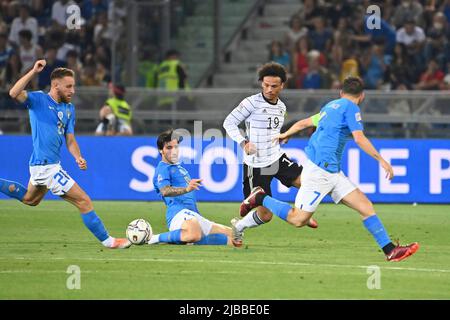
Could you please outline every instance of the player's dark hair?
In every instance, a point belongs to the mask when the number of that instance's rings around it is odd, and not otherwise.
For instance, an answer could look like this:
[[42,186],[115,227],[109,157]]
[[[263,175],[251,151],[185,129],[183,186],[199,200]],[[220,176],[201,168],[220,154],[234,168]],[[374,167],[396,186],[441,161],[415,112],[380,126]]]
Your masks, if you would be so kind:
[[258,79],[259,81],[263,81],[264,77],[267,76],[280,77],[282,83],[285,83],[287,79],[286,71],[284,67],[280,64],[274,62],[271,62],[264,64],[260,69],[258,73],[259,78]]
[[52,72],[50,78],[51,80],[64,78],[65,77],[67,76],[72,77],[75,75],[73,70],[66,68],[55,68]]
[[182,141],[183,137],[175,132],[173,129],[170,129],[165,131],[158,136],[157,143],[158,150],[163,150],[165,144],[168,143],[174,139],[178,139],[176,140],[180,143]]
[[342,92],[356,97],[360,95],[363,92],[364,88],[364,84],[362,80],[358,77],[349,77],[344,80],[342,87]]

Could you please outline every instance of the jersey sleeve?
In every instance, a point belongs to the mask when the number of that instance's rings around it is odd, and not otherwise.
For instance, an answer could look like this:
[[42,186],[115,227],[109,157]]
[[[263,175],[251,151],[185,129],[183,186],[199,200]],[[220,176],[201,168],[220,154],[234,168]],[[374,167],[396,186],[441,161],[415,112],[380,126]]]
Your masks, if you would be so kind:
[[318,113],[316,114],[312,116],[311,117],[311,121],[312,119],[313,126],[317,127],[320,120],[320,113]]
[[169,169],[170,168],[166,167],[162,169],[157,171],[156,174],[156,183],[155,187],[159,190],[160,190],[166,186],[171,185],[171,178],[170,174]]
[[346,111],[346,122],[351,132],[360,130],[362,131],[364,130],[361,115],[360,108],[353,104],[349,105]]
[[249,117],[254,110],[254,107],[248,99],[250,98],[245,98],[226,118],[224,121],[223,126],[230,138],[237,142],[239,144],[246,139],[242,135],[238,127],[239,124]]
[[29,109],[35,109],[39,107],[39,102],[42,95],[42,92],[40,91],[34,91],[30,92],[27,92],[27,98],[23,104],[24,105]]
[[74,134],[75,120],[75,109],[73,106],[71,109],[70,116],[68,120],[68,124],[66,130],[66,134]]

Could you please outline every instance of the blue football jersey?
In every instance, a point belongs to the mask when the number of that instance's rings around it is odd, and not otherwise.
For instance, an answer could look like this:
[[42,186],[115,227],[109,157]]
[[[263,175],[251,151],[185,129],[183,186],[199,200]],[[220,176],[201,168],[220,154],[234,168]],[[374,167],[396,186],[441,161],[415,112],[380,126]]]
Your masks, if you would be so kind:
[[160,161],[155,171],[153,182],[156,192],[163,200],[167,207],[166,216],[166,220],[168,227],[175,214],[184,209],[188,209],[198,213],[198,210],[196,204],[195,192],[194,191],[173,197],[163,197],[160,192],[162,188],[169,185],[173,187],[187,187],[191,178],[186,169],[179,164],[170,164]]
[[75,119],[75,113],[74,106],[70,103],[58,103],[48,94],[41,91],[27,92],[28,97],[25,104],[29,110],[29,113],[33,144],[33,152],[29,164],[31,166],[40,165],[55,164],[60,162],[60,153],[61,147],[65,139],[65,135],[69,133],[74,133]]
[[308,145],[305,149],[306,154],[309,159],[318,166],[331,173],[335,173],[341,171],[341,161],[343,152],[346,142],[353,131],[363,130],[363,126],[361,117],[360,108],[356,104],[345,98],[341,98],[328,103],[320,110],[320,119],[316,130],[309,140]]

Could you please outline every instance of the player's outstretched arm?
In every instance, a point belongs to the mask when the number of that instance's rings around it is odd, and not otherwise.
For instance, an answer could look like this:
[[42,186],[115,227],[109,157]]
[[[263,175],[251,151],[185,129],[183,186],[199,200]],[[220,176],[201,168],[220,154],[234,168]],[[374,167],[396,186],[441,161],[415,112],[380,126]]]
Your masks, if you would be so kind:
[[294,124],[285,132],[274,138],[277,139],[282,143],[286,143],[291,136],[309,127],[315,126],[314,125],[313,117],[308,117],[310,118],[303,119],[298,121]]
[[359,130],[357,130],[352,132],[353,137],[355,141],[362,150],[369,155],[375,159],[380,162],[380,164],[386,172],[386,176],[390,181],[394,176],[394,175],[392,167],[388,162],[384,160],[369,140],[365,135],[363,131]]
[[39,60],[37,61],[36,61],[32,69],[16,82],[12,88],[10,89],[9,94],[12,98],[20,102],[21,103],[25,102],[27,98],[27,93],[24,89],[33,78],[36,75],[43,70],[46,64],[46,60]]
[[202,179],[191,179],[187,187],[175,187],[168,185],[162,188],[161,188],[160,192],[162,196],[167,197],[172,197],[182,195],[190,192],[194,190],[199,190],[200,184],[201,186]]
[[66,134],[66,145],[70,153],[72,154],[81,170],[86,170],[87,168],[87,163],[85,159],[81,156],[81,152],[78,144],[75,138],[74,134]]

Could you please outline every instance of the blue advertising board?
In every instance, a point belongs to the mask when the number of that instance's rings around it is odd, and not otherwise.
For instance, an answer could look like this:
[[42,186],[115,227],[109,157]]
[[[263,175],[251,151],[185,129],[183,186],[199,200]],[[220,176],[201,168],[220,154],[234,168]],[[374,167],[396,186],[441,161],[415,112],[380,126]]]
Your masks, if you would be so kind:
[[[351,141],[347,145],[343,158],[343,171],[373,202],[394,203],[450,203],[450,140],[407,139],[387,140],[372,139],[372,142],[384,158],[392,164],[395,174],[393,181],[386,180],[384,171],[375,160],[368,156]],[[155,168],[160,159],[156,144],[156,137],[102,137],[80,136],[76,138],[88,163],[88,170],[84,171],[79,170],[73,158],[67,150],[63,148],[61,165],[90,196],[94,200],[143,200],[148,201],[159,200],[154,190],[152,182]],[[199,138],[183,139],[180,146],[181,162],[193,178],[203,178],[203,186],[196,196],[199,201],[242,201],[242,153],[239,147],[230,139],[218,138],[210,140]],[[16,181],[26,185],[29,179],[28,161],[32,152],[31,136],[0,136],[0,177]],[[283,148],[288,156],[300,163],[305,161],[304,149],[307,143],[305,139],[292,139]],[[281,200],[293,202],[297,191],[295,188],[288,189],[274,179],[272,186],[273,196]],[[57,198],[49,194],[46,198]],[[331,201],[328,196],[324,201]],[[7,198],[0,194],[1,199]]]

